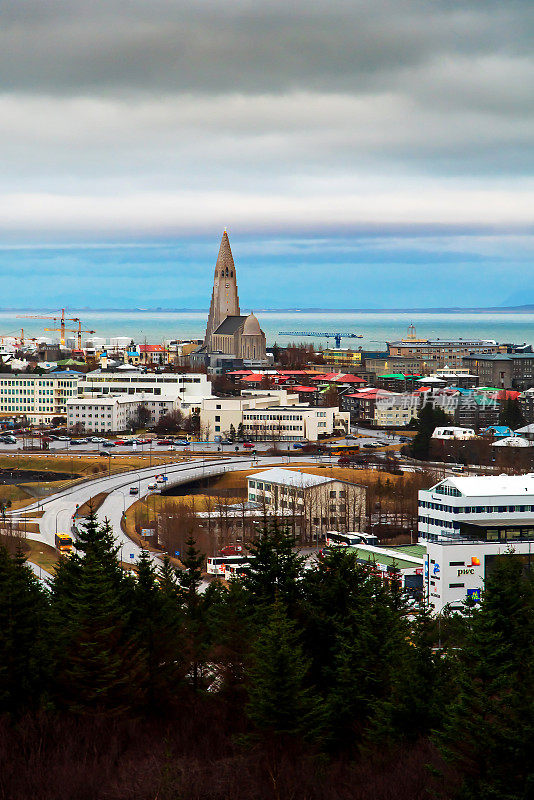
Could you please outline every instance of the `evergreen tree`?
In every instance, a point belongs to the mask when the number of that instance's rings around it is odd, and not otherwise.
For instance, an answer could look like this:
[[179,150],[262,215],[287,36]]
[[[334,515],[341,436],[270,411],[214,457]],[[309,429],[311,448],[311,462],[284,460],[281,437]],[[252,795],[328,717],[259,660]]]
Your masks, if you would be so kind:
[[172,596],[168,589],[167,580],[163,586],[159,584],[155,569],[147,551],[143,550],[138,563],[137,579],[133,594],[132,625],[136,633],[136,638],[143,664],[141,683],[145,704],[149,710],[166,708],[174,699],[178,685],[183,677],[183,641],[181,633],[181,619],[177,592]]
[[202,577],[202,570],[206,557],[196,548],[195,539],[191,536],[187,539],[185,555],[182,561],[184,568],[179,575],[180,594],[185,613],[185,626],[186,650],[190,663],[190,672],[192,680],[192,686],[195,691],[199,689],[202,676],[203,661],[206,651],[204,607],[198,591]]
[[248,669],[248,695],[247,714],[257,730],[267,736],[283,737],[292,736],[314,737],[318,734],[321,721],[318,702],[308,684],[310,661],[305,657],[296,629],[296,624],[289,619],[281,602],[277,601],[272,607],[253,647],[250,665]]
[[431,437],[436,427],[451,424],[451,419],[442,409],[434,407],[430,402],[426,402],[419,412],[417,424],[417,432],[411,444],[411,453],[414,458],[425,460],[429,460]]
[[233,442],[235,441],[236,435],[236,430],[233,424],[230,425],[229,434],[229,439]]
[[91,513],[79,534],[75,552],[71,558],[62,559],[52,585],[52,607],[55,625],[56,697],[58,704],[78,712],[119,713],[139,705],[140,699],[140,679],[142,665],[131,622],[133,584],[130,578],[125,577],[117,561],[118,552],[109,523],[98,525],[95,514]]
[[250,558],[250,565],[246,571],[244,582],[252,608],[261,611],[262,604],[272,604],[277,597],[293,611],[300,592],[299,581],[301,577],[304,560],[295,550],[295,539],[287,530],[281,528],[276,522],[270,527],[266,526],[256,539],[249,546]]
[[504,392],[505,397],[500,400],[499,425],[508,426],[512,431],[525,425],[525,418],[521,406],[517,397],[506,397],[506,392]]
[[4,547],[0,545],[0,712],[18,713],[24,710],[37,708],[45,696],[49,667],[47,643],[49,632],[48,597],[30,568],[25,563],[25,558],[20,549],[12,559]]
[[509,554],[497,561],[493,573],[486,578],[485,590],[480,610],[473,614],[463,647],[457,651],[458,676],[453,700],[446,710],[444,728],[436,738],[442,752],[461,782],[459,796],[463,798],[505,798],[515,800],[532,796],[534,781],[532,755],[534,744],[534,614],[532,582],[522,574],[523,566],[520,558]]

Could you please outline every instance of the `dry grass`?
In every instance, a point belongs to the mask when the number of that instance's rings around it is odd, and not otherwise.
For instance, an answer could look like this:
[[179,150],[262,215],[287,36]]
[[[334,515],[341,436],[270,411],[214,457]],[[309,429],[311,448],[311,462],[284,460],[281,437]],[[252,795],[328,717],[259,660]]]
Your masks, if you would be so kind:
[[25,541],[29,549],[25,553],[28,560],[38,565],[48,573],[53,574],[54,568],[58,561],[58,554],[55,548],[43,543],[29,539]]
[[88,516],[91,511],[96,513],[103,503],[107,497],[109,493],[107,492],[101,492],[92,497],[86,502],[81,505],[77,510],[75,515],[77,518],[84,517]]

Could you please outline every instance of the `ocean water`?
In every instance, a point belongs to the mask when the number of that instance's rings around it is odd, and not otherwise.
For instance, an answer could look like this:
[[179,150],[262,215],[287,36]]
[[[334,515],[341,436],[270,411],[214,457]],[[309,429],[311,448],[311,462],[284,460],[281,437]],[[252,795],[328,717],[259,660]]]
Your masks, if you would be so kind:
[[[334,344],[333,340],[322,336],[282,335],[287,331],[322,333],[362,333],[362,339],[342,339],[342,346],[361,347],[368,349],[385,349],[385,343],[405,335],[410,324],[415,324],[418,337],[437,338],[485,338],[499,341],[534,344],[534,313],[490,312],[315,312],[255,311],[270,346],[275,342],[283,345],[296,340],[320,345]],[[68,315],[81,318],[84,328],[95,330],[98,337],[124,336],[154,344],[170,338],[201,338],[205,331],[207,311],[181,312],[145,310],[94,311],[68,309]],[[25,312],[0,312],[0,336],[14,334],[23,327],[26,337],[45,335],[57,340],[57,334],[44,332],[45,327],[52,327],[53,323],[47,320],[20,318],[19,314],[39,314],[38,310]]]

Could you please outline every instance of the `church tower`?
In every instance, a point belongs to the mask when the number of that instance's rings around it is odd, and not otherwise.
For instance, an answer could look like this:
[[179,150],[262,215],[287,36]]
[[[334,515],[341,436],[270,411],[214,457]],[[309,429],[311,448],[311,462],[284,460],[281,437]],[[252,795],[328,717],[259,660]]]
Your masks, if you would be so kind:
[[227,316],[240,316],[240,311],[234,262],[227,233],[225,228],[222,238],[215,268],[214,282],[204,344],[209,348],[212,335]]

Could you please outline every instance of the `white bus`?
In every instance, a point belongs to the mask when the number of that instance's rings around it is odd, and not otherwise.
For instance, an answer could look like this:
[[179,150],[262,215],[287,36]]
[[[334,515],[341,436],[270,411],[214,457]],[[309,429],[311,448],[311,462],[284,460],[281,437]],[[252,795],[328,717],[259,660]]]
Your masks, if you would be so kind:
[[340,533],[336,531],[326,531],[326,546],[356,546],[362,543],[362,536],[358,533]]
[[246,556],[232,555],[230,556],[221,556],[211,557],[207,559],[207,570],[208,574],[223,576],[225,575],[226,566],[239,566],[244,564],[247,560]]
[[245,574],[246,568],[250,566],[249,562],[246,562],[242,564],[231,564],[226,566],[224,576],[227,581],[231,579],[242,578]]

